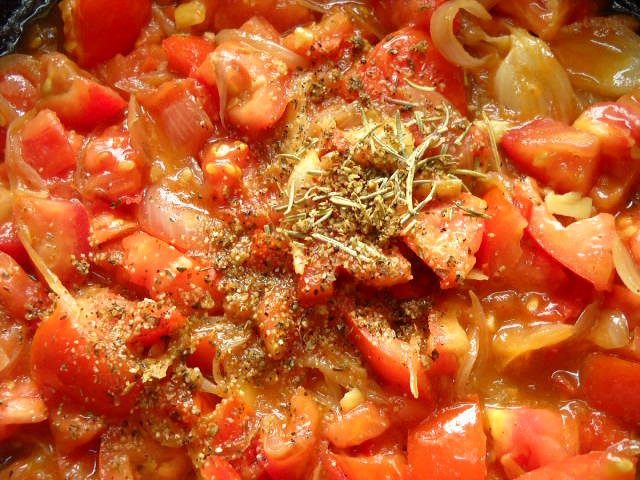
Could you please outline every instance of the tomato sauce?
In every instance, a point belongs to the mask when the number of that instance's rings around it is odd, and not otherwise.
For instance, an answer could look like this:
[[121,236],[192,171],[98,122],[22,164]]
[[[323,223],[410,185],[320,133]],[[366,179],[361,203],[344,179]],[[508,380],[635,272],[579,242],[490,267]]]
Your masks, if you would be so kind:
[[63,0],[48,17],[29,27],[18,52],[0,60],[0,478],[68,480],[366,480],[376,478],[399,480],[635,480],[640,447],[640,38],[636,18],[608,14],[602,1],[236,0]]

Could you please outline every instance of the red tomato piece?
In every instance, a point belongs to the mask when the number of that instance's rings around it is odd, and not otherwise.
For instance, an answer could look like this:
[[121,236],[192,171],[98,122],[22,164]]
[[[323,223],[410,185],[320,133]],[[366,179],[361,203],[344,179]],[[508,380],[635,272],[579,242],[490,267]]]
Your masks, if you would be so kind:
[[467,276],[474,266],[476,261],[475,254],[479,249],[482,242],[484,227],[484,218],[487,205],[485,201],[469,194],[462,194],[459,198],[453,201],[444,201],[434,202],[418,214],[416,227],[405,237],[406,244],[441,278],[440,285],[443,289],[454,287]]
[[377,437],[386,431],[390,427],[391,423],[388,414],[384,408],[370,401],[365,401],[346,413],[340,414],[332,421],[325,423],[323,430],[323,435],[332,444],[339,448],[346,448],[356,446]]
[[92,200],[101,199],[116,205],[138,201],[140,192],[145,183],[146,167],[143,157],[132,147],[130,136],[123,126],[119,125],[108,128],[99,135],[90,140],[85,149],[79,163],[79,172],[78,187],[83,197]]
[[277,285],[266,290],[256,310],[255,319],[257,328],[266,348],[269,357],[276,359],[282,359],[290,350],[294,341],[297,324],[295,291],[291,285]]
[[[286,85],[288,81],[288,73],[278,66],[271,57],[233,41],[225,41],[207,58],[198,71],[199,78],[205,78],[210,85],[215,85],[220,95],[221,117],[228,119],[231,124],[248,132],[261,131],[273,126],[283,115],[287,105]],[[256,77],[263,80],[256,82]]]
[[89,253],[90,249],[89,238],[89,216],[85,207],[80,203],[74,200],[69,201],[49,199],[29,194],[22,194],[14,196],[14,214],[17,225],[26,227],[30,237],[31,244],[35,250],[42,258],[47,266],[64,282],[79,281],[83,279],[79,262],[83,261]]
[[345,46],[348,41],[354,37],[355,27],[351,18],[345,12],[333,10],[333,12],[323,16],[320,21],[307,26],[302,31],[297,29],[293,31],[283,39],[284,46],[300,54],[316,60],[325,57],[335,58],[336,54],[340,53],[341,47]]
[[[264,463],[266,471],[273,480],[297,480],[302,479],[312,463],[313,456],[318,439],[317,435],[322,415],[319,407],[311,395],[302,389],[298,389],[291,399],[291,412],[285,428],[277,426],[265,434],[262,445],[262,449],[264,453]],[[280,423],[279,418],[275,423]]]
[[15,320],[20,320],[47,307],[49,303],[43,285],[29,276],[12,257],[3,252],[0,252],[0,307]]
[[482,243],[476,255],[478,265],[488,276],[500,275],[503,271],[512,267],[522,258],[522,248],[520,244],[525,229],[528,223],[517,208],[509,201],[501,190],[497,188],[493,188],[482,197],[487,203],[486,215],[490,218],[486,219]]
[[405,480],[412,478],[409,474],[409,470],[405,456],[400,454],[379,454],[371,456],[352,456],[341,454],[329,454],[328,461],[335,463],[335,467],[345,480],[369,480],[373,479],[396,480]]
[[243,169],[246,167],[249,154],[249,148],[246,143],[237,140],[231,141],[223,141],[215,142],[207,146],[202,157],[201,164],[205,176],[205,180],[214,199],[219,200],[224,200],[230,197],[235,191],[241,187],[243,176]]
[[487,473],[485,461],[486,449],[486,437],[483,429],[480,408],[476,403],[470,404],[459,404],[441,411],[433,417],[428,419],[409,431],[408,446],[408,460],[415,478],[421,478],[433,480],[485,480]]
[[97,321],[98,312],[107,312],[120,302],[125,301],[112,294],[95,295],[89,300],[80,299],[79,305],[66,305],[63,299],[59,300],[56,309],[40,323],[32,341],[31,356],[32,374],[37,383],[53,394],[69,398],[75,403],[94,413],[117,416],[127,415],[135,403],[141,390],[137,373],[138,367],[122,342],[116,338],[117,332],[112,330],[112,325],[105,319]]
[[370,308],[347,308],[344,314],[346,323],[351,328],[350,337],[371,368],[386,381],[398,386],[405,392],[418,396],[427,402],[431,399],[431,386],[426,367],[422,364],[418,350],[407,342],[397,338],[388,323],[383,309]]
[[424,27],[429,25],[432,15],[436,8],[447,0],[382,0],[377,3],[376,10],[377,16],[383,21],[388,21],[392,27],[397,29],[408,26]]
[[286,31],[298,25],[305,24],[313,20],[313,15],[311,11],[294,0],[221,0],[215,15],[215,29],[236,28],[240,27],[243,23],[255,16],[262,16],[280,32]]
[[640,363],[623,359],[608,355],[592,354],[584,361],[580,374],[582,388],[586,398],[591,405],[633,425],[640,424]]
[[75,167],[77,154],[80,146],[78,140],[74,133],[66,130],[54,112],[46,109],[41,111],[33,118],[25,123],[22,134],[21,148],[23,159],[37,171],[43,178],[48,179],[65,173]]
[[151,14],[151,0],[137,0],[133,2],[126,0],[65,0],[61,7],[65,29],[65,45],[70,54],[74,56],[82,66],[89,67],[106,60],[119,53],[126,53],[133,48],[138,35],[149,19]]
[[0,383],[0,426],[23,424],[32,424],[41,422],[47,419],[48,415],[48,410],[44,401],[43,396],[38,387],[31,378],[22,375],[21,377]]
[[186,77],[192,75],[215,48],[214,44],[199,36],[186,36],[174,35],[167,38],[162,41],[162,47],[167,57],[170,68],[182,76]]
[[137,305],[133,321],[133,330],[127,340],[127,344],[132,347],[136,346],[139,347],[148,348],[165,338],[170,337],[180,330],[186,323],[185,317],[173,307],[167,308],[152,301],[144,300]]
[[98,126],[110,124],[121,119],[127,103],[117,92],[87,77],[71,62],[65,57],[59,54],[49,54],[43,58],[43,63],[46,69],[47,75],[43,88],[42,97],[39,103],[40,106],[53,110],[66,127],[84,131],[88,131]]
[[602,213],[587,219],[576,221],[565,227],[550,214],[543,205],[532,208],[528,230],[535,241],[550,255],[570,270],[593,284],[597,290],[608,290],[611,286],[614,270],[612,254],[612,245],[616,234],[614,216]]
[[606,452],[592,452],[587,454],[575,456],[564,460],[541,468],[517,477],[518,480],[634,480],[636,469],[634,463],[629,459],[613,454]]
[[522,408],[487,408],[486,413],[493,442],[493,449],[509,478],[514,478],[524,472],[533,470],[578,454],[579,438],[577,424],[573,419],[564,417],[557,411],[520,407]]
[[207,457],[199,473],[202,480],[242,480],[240,475],[229,462],[222,457],[214,454]]
[[593,185],[599,165],[600,142],[597,136],[559,121],[546,118],[531,122],[508,131],[501,139],[501,144],[515,165],[527,174],[531,175],[560,193],[575,191],[586,195]]
[[445,97],[461,112],[466,112],[467,106],[466,90],[462,70],[448,62],[433,45],[431,40],[424,31],[414,28],[404,28],[391,34],[377,44],[369,54],[366,63],[359,68],[358,73],[364,83],[366,92],[374,99],[385,97],[405,96],[402,91],[407,92],[409,87],[405,80],[409,80],[419,85],[433,87]]
[[56,448],[63,455],[68,454],[98,437],[106,428],[106,424],[104,418],[71,406],[64,404],[60,404],[55,408],[51,408],[49,421],[51,430]]

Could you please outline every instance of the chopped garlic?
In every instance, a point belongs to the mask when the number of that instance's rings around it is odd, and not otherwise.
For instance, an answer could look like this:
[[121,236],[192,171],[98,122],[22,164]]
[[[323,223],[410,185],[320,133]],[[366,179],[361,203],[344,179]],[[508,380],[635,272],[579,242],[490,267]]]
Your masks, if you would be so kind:
[[339,402],[342,410],[344,413],[348,412],[352,410],[362,403],[365,399],[364,394],[357,388],[353,388],[345,393],[343,397]]

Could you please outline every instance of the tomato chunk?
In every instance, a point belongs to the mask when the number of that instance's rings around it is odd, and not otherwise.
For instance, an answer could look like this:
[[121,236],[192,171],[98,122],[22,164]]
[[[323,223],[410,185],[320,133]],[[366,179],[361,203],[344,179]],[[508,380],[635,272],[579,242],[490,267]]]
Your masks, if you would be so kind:
[[85,67],[89,67],[108,59],[119,53],[127,53],[133,46],[142,28],[146,25],[151,13],[151,0],[137,0],[133,2],[125,0],[65,0],[61,6],[65,29],[65,45],[68,51],[77,58],[79,63]]
[[486,449],[486,437],[483,429],[480,408],[476,403],[456,405],[440,412],[409,431],[408,446],[408,460],[415,478],[422,478],[434,480],[485,480],[487,473],[485,461]]
[[623,359],[608,355],[592,354],[585,360],[580,373],[582,388],[587,399],[593,406],[634,425],[640,424],[640,363]]
[[169,67],[181,75],[186,77],[192,75],[211,52],[215,49],[215,45],[201,37],[195,36],[185,36],[173,35],[163,40],[162,47],[166,55],[169,63]]
[[45,308],[48,304],[46,294],[43,285],[29,276],[12,257],[3,252],[0,252],[0,307],[7,313],[16,320],[20,320]]
[[550,479],[559,480],[634,480],[636,468],[633,462],[627,458],[605,452],[592,452],[587,454],[571,457],[562,461],[549,465],[517,477],[517,480],[546,480]]
[[334,420],[325,424],[323,431],[324,436],[334,445],[340,448],[347,448],[359,445],[368,440],[375,438],[385,432],[391,424],[390,420],[384,408],[370,401],[365,401],[348,412],[341,414]]
[[338,471],[348,480],[369,480],[373,478],[378,478],[388,480],[403,480],[410,478],[406,458],[400,454],[379,454],[371,456],[352,456],[341,454],[329,454],[329,461],[334,462]]
[[522,170],[559,192],[563,193],[574,191],[586,194],[593,185],[599,164],[600,143],[598,137],[588,132],[551,119],[540,119],[509,131],[501,138],[501,144],[513,162]]
[[459,199],[452,201],[445,201],[435,202],[418,214],[416,227],[404,238],[407,244],[440,278],[440,286],[444,289],[454,287],[465,278],[474,266],[476,261],[475,254],[482,243],[486,205],[485,201],[469,194],[463,194]]
[[615,236],[615,221],[612,215],[602,213],[590,218],[574,222],[565,227],[550,214],[543,205],[532,208],[530,221],[528,229],[531,235],[542,248],[567,268],[590,282],[599,290],[609,290],[612,281],[614,270],[612,252],[612,247]]

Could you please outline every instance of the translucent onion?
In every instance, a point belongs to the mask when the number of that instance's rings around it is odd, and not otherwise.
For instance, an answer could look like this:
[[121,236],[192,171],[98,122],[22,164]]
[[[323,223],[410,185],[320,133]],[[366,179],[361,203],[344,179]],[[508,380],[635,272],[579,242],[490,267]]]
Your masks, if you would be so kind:
[[217,33],[215,38],[217,45],[229,41],[234,41],[246,44],[273,57],[283,62],[291,69],[304,68],[309,64],[308,59],[300,55],[277,43],[257,35],[236,29],[225,29]]
[[640,295],[640,270],[636,262],[620,238],[616,237],[613,243],[613,260],[614,266],[618,275],[626,287],[635,294]]
[[594,344],[604,349],[614,349],[626,347],[630,341],[630,335],[628,323],[626,316],[620,310],[605,310],[600,312],[594,324],[588,337]]
[[442,55],[453,64],[466,68],[473,69],[483,66],[489,57],[478,58],[474,57],[468,53],[455,35],[454,30],[454,22],[460,10],[465,10],[475,16],[483,20],[490,20],[492,17],[482,4],[475,0],[451,0],[446,2],[436,9],[431,19],[430,28],[431,36],[435,46]]
[[511,36],[511,49],[496,71],[493,84],[496,98],[501,106],[512,112],[516,117],[527,120],[538,116],[554,118],[566,122],[574,121],[577,111],[576,97],[566,71],[554,56],[548,45],[542,40],[533,36],[523,29],[513,28]]
[[494,353],[501,361],[501,366],[505,367],[515,359],[531,352],[559,344],[574,336],[575,331],[575,327],[571,325],[559,323],[541,323],[532,325],[512,324],[501,327],[494,336],[492,344]]
[[22,156],[21,140],[24,124],[35,116],[35,111],[34,111],[17,119],[11,123],[8,129],[5,150],[5,161],[8,168],[8,175],[12,190],[14,191],[19,188],[36,192],[48,192],[47,186],[42,178],[34,168],[25,162]]
[[618,97],[628,93],[640,86],[640,37],[625,23],[616,18],[594,18],[564,27],[550,45],[555,55],[568,72],[572,83],[575,87],[597,95]]
[[588,197],[582,197],[578,192],[571,192],[560,195],[551,192],[545,196],[545,203],[549,212],[555,215],[560,215],[570,217],[577,219],[585,219],[590,217],[592,213],[592,199]]

